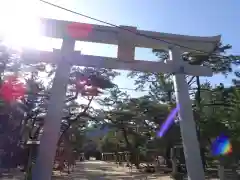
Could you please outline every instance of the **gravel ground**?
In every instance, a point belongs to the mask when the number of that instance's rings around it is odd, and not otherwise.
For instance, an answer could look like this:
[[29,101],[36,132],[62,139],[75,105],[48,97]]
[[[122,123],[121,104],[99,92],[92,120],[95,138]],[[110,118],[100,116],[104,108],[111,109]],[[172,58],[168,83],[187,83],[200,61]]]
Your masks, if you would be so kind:
[[[118,166],[116,164],[108,162],[98,161],[86,161],[84,162],[77,162],[77,164],[73,172],[69,175],[66,174],[61,176],[58,175],[53,177],[52,180],[168,180],[172,179],[169,176],[157,174],[146,174],[138,172],[133,169],[131,173],[128,167]],[[20,173],[15,173],[14,177],[13,175],[6,177],[0,177],[0,180],[22,180],[24,179],[22,174]]]
[[[58,172],[57,175],[52,178],[54,180],[131,180],[162,180],[169,180],[170,178],[168,177],[152,175],[146,176],[148,175],[137,172],[130,172],[128,168],[120,166],[118,168],[116,164],[100,161],[86,161],[84,162],[77,162],[77,164],[74,170],[70,175],[64,174],[63,173],[60,177]],[[6,176],[4,177],[0,177],[0,180],[23,180],[23,174],[21,173],[16,173],[16,172]],[[14,174],[16,175],[11,175]]]
[[148,175],[137,172],[129,172],[129,169],[125,167],[120,167],[122,166],[116,167],[118,166],[114,164],[101,161],[88,161],[81,163],[77,163],[77,168],[76,166],[75,170],[68,178],[72,180],[123,180],[145,180],[149,179],[154,180],[168,180],[171,178],[166,176],[161,176],[152,175]]

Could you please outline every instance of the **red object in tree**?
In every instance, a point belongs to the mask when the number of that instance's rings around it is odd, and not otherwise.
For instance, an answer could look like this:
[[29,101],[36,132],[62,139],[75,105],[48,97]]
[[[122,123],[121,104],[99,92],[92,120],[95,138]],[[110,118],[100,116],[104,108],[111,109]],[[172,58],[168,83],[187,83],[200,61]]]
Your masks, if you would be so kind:
[[20,98],[23,97],[26,91],[25,85],[19,81],[17,77],[13,76],[9,77],[4,81],[0,90],[0,93],[2,97],[5,101],[10,102],[15,101]]
[[87,37],[88,35],[92,30],[92,25],[88,24],[78,23],[72,23],[67,26],[67,31],[68,35],[72,37],[72,38]]
[[88,82],[89,81],[87,77],[82,77],[78,79],[76,83],[76,86],[79,91],[82,91],[84,89]]

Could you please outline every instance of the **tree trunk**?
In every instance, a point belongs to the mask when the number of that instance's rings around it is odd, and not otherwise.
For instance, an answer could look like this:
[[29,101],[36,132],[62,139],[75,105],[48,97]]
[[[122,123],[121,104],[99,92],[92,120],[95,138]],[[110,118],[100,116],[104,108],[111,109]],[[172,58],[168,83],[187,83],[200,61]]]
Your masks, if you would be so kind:
[[239,178],[239,176],[237,170],[238,168],[236,164],[233,160],[234,157],[229,156],[227,157],[223,157],[223,156],[219,158],[219,164],[218,171],[219,179],[222,180],[227,180],[229,179],[234,180],[238,180]]
[[166,148],[166,150],[165,157],[164,157],[166,161],[166,164],[168,168],[172,168],[171,153],[171,148],[174,147],[170,144],[168,144]]
[[[200,153],[204,171],[206,170],[205,149],[206,148],[201,148],[201,139],[200,128],[198,124],[197,123],[197,122],[199,119],[196,120],[195,118],[196,125],[197,137],[200,144]],[[196,98],[197,104],[197,113],[198,111],[200,115],[202,111],[201,104],[201,87],[200,80],[199,76],[196,76],[197,90]]]
[[138,170],[140,168],[139,164],[140,164],[139,160],[138,156],[139,158],[139,154],[136,148],[131,145],[129,141],[127,136],[127,132],[125,128],[122,128],[122,130],[123,136],[127,146],[127,148],[130,152],[130,160],[131,164],[134,164]]

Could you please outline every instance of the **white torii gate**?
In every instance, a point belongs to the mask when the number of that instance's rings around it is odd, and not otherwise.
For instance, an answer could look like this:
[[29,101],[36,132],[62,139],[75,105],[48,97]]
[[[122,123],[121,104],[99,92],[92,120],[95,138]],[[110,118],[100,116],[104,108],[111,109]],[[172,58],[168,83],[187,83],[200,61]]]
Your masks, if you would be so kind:
[[[199,144],[196,133],[195,124],[193,117],[191,101],[189,95],[188,85],[184,74],[196,76],[212,76],[212,71],[206,67],[190,65],[184,62],[181,58],[181,53],[186,52],[195,51],[185,47],[189,47],[207,53],[212,51],[220,40],[220,36],[208,37],[199,37],[179,35],[138,30],[134,27],[120,26],[124,29],[113,27],[98,25],[91,25],[91,31],[86,33],[88,35],[76,38],[70,37],[66,28],[74,22],[71,22],[49,19],[41,19],[42,27],[44,28],[43,35],[50,37],[63,39],[62,48],[53,52],[39,51],[25,51],[22,56],[25,63],[44,62],[57,63],[57,68],[53,84],[51,91],[51,95],[47,113],[44,125],[44,131],[41,140],[37,162],[33,171],[33,180],[51,180],[52,168],[56,150],[56,146],[60,131],[60,126],[65,97],[70,71],[72,65],[91,67],[105,68],[126,70],[148,72],[175,73],[174,78],[174,86],[178,104],[181,106],[179,112],[181,133],[183,140],[184,151],[189,180],[205,180],[199,147]],[[117,58],[112,58],[97,56],[83,55],[79,52],[74,52],[75,40],[118,45],[118,51]],[[135,47],[140,47],[169,50],[170,57],[170,61],[164,62],[156,62],[136,60],[134,58]],[[156,39],[160,39],[165,41],[156,40],[135,34],[131,32],[134,32],[150,36]],[[80,28],[78,31],[89,31],[89,29]],[[178,47],[170,44],[178,44]]]

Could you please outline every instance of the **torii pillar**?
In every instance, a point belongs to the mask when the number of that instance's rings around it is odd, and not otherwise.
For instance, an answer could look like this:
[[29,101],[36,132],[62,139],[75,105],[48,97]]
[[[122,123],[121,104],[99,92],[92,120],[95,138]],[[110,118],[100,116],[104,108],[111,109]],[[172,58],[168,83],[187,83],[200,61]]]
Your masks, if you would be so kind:
[[205,178],[202,160],[201,155],[200,148],[197,135],[196,126],[193,115],[192,108],[192,102],[189,95],[189,86],[186,79],[185,74],[184,62],[181,57],[182,53],[180,47],[172,47],[169,51],[170,59],[175,65],[178,69],[175,74],[173,79],[176,98],[176,102],[179,106],[179,120],[183,146],[184,150],[185,159],[187,170],[189,180],[204,180]]
[[[56,63],[58,66],[51,92],[51,96],[47,114],[44,125],[44,131],[41,140],[37,162],[33,172],[33,180],[51,180],[53,162],[56,151],[56,146],[59,136],[62,111],[64,104],[66,88],[71,65],[101,68],[117,69],[135,71],[165,73],[174,73],[174,85],[176,93],[177,101],[180,107],[180,113],[179,111],[181,132],[183,141],[184,151],[189,180],[205,180],[200,153],[199,143],[197,138],[195,122],[194,123],[191,101],[189,95],[188,86],[185,75],[202,76],[212,76],[211,69],[201,66],[190,65],[184,62],[180,57],[183,52],[195,51],[188,48],[179,48],[182,47],[191,47],[189,48],[208,53],[212,51],[220,40],[220,36],[210,37],[200,37],[170,34],[138,30],[133,27],[124,27],[134,32],[155,38],[153,39],[137,35],[128,31],[117,28],[97,25],[86,25],[87,27],[91,26],[91,32],[87,32],[88,36],[73,38],[69,36],[67,29],[73,22],[64,21],[49,19],[42,19],[42,24],[45,28],[44,35],[50,37],[63,39],[62,51],[49,52],[39,51],[25,51],[22,56],[25,63],[43,62]],[[118,45],[118,58],[110,58],[98,56],[81,55],[80,53],[74,52],[74,44],[76,40],[92,42]],[[156,62],[150,61],[134,60],[134,51],[135,47],[142,47],[156,49],[162,49],[169,50],[170,56],[170,61],[165,62]],[[79,28],[79,31],[87,31],[83,28]],[[178,44],[180,47],[173,46],[170,44]]]

